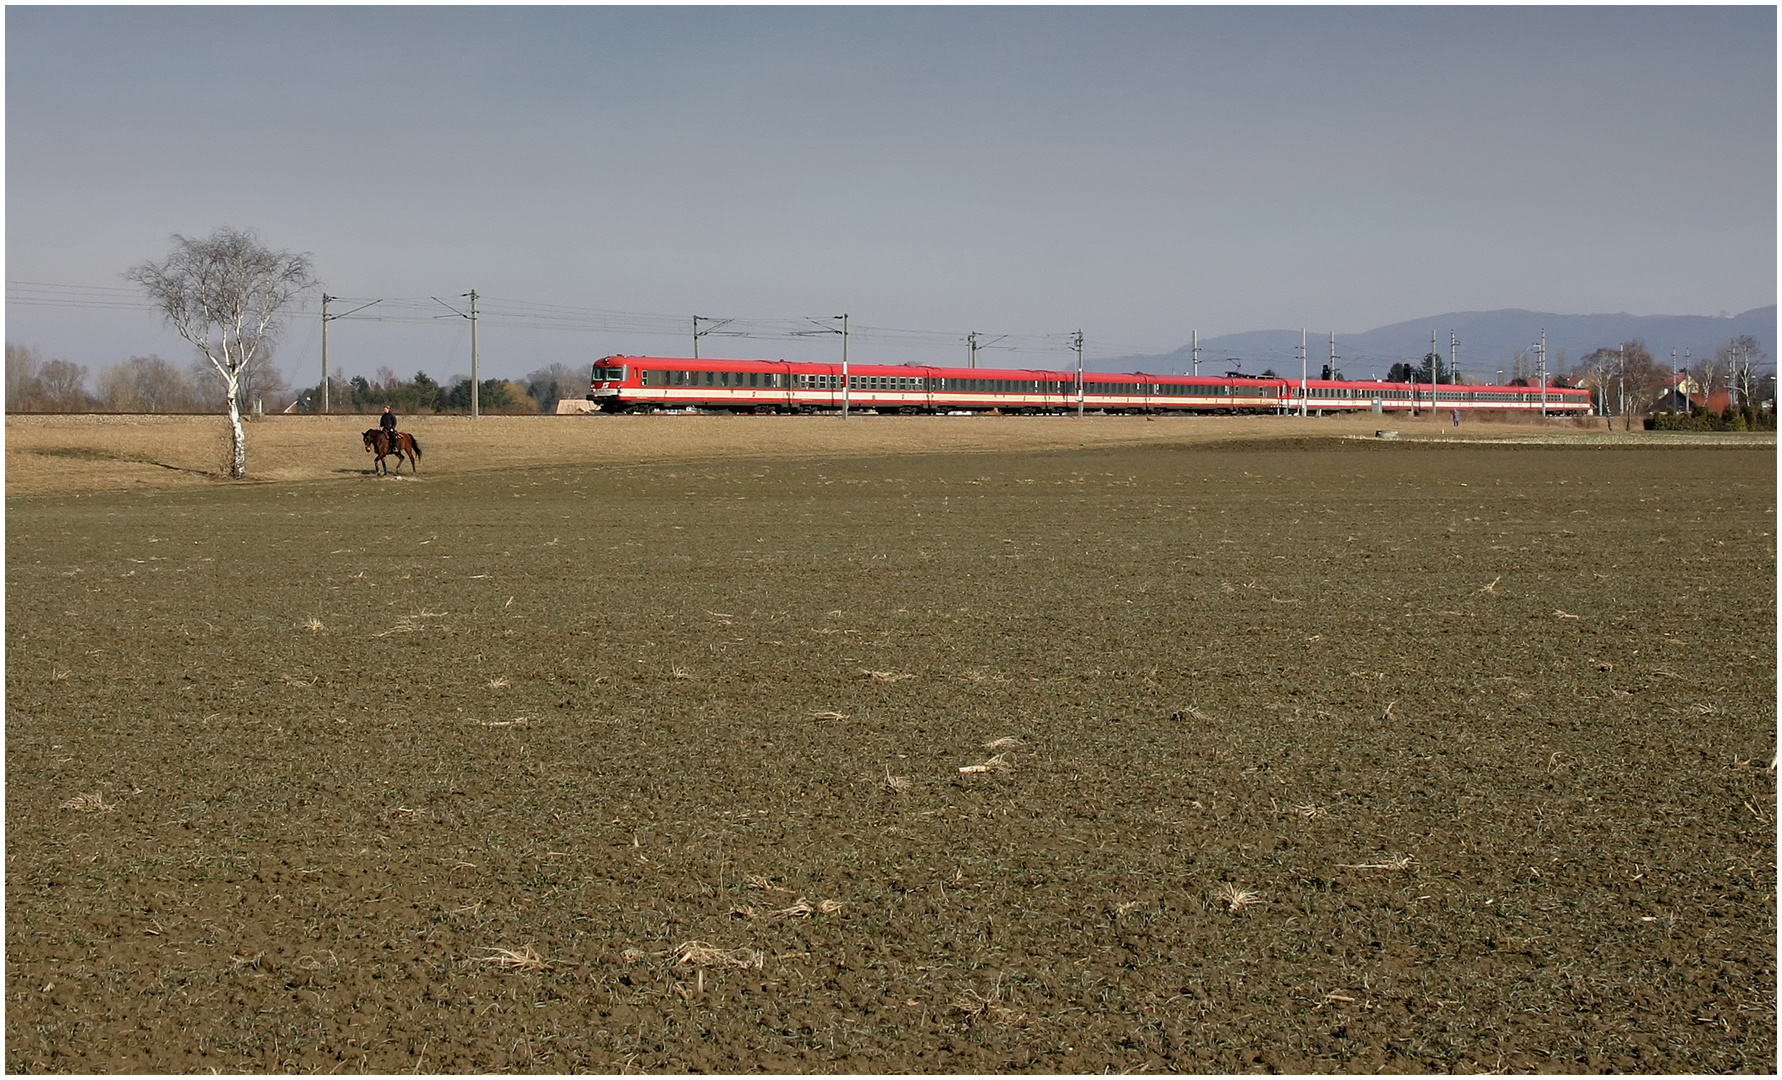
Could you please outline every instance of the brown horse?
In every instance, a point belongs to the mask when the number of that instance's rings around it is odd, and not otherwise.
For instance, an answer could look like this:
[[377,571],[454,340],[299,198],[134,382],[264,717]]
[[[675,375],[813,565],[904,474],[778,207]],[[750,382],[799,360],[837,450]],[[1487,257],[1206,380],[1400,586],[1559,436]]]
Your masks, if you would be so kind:
[[411,474],[418,472],[418,459],[421,455],[420,447],[412,435],[402,432],[395,433],[393,437],[378,427],[364,432],[364,444],[366,452],[375,452],[374,474],[389,474],[389,469],[384,460],[388,456],[396,456],[396,470],[398,474],[404,457],[410,462]]

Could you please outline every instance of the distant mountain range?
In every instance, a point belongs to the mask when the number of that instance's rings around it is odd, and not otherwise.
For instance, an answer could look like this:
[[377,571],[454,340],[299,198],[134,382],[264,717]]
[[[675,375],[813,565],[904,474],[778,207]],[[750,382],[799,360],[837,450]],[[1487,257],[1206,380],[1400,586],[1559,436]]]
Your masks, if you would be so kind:
[[[1692,357],[1712,356],[1717,348],[1742,335],[1752,336],[1763,351],[1760,369],[1775,370],[1778,307],[1771,305],[1731,316],[1639,316],[1624,314],[1569,315],[1511,309],[1443,314],[1336,337],[1337,367],[1348,378],[1382,377],[1399,361],[1418,362],[1429,352],[1432,331],[1444,360],[1449,356],[1450,332],[1459,339],[1458,366],[1463,380],[1495,382],[1499,368],[1507,370],[1516,351],[1530,349],[1545,329],[1550,371],[1566,371],[1589,352],[1639,338],[1659,363],[1668,364],[1674,348],[1680,366],[1686,349]],[[1283,376],[1299,375],[1300,330],[1255,331],[1200,339],[1201,374],[1221,374],[1230,369],[1256,375],[1269,368]],[[1192,372],[1192,345],[1185,345],[1171,353],[1108,358],[1085,364],[1097,371],[1142,371],[1159,374]],[[1307,328],[1305,338],[1310,370],[1314,378],[1330,355],[1329,331]]]

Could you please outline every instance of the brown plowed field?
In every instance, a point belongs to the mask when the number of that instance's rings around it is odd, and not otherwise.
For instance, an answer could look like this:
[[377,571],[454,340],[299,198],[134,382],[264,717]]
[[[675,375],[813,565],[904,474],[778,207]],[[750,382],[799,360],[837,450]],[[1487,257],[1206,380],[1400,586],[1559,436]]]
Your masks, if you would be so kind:
[[421,476],[373,479],[357,439],[370,417],[251,424],[250,483],[217,482],[216,422],[8,418],[6,538],[6,1066],[9,1071],[869,1071],[1776,1071],[1776,464],[1774,440],[1682,440],[1424,420],[567,418],[420,421]]

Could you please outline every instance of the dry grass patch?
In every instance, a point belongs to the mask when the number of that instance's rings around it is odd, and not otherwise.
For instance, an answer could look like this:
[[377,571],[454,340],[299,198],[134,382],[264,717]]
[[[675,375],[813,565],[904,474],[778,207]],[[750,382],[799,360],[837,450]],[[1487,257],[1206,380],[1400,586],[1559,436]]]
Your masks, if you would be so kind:
[[1361,864],[1337,864],[1339,868],[1348,869],[1374,869],[1398,871],[1408,869],[1417,862],[1415,856],[1409,855],[1392,856],[1382,862]]
[[85,813],[94,813],[109,812],[116,809],[115,805],[104,802],[102,791],[95,791],[74,796],[61,804],[62,809]]
[[[499,469],[629,461],[802,458],[814,456],[876,457],[894,453],[1022,452],[1039,450],[1302,437],[1305,429],[1272,416],[1184,419],[1178,423],[1159,423],[1148,417],[1098,417],[1089,425],[1054,424],[1029,418],[981,416],[966,422],[944,417],[878,417],[845,425],[808,417],[759,417],[742,426],[721,417],[578,417],[485,415],[473,424],[468,417],[424,414],[404,419],[426,443],[431,471],[451,473],[461,467]],[[227,429],[220,416],[88,415],[7,415],[6,456],[8,495],[72,492],[152,486],[173,488],[227,483],[219,463]],[[251,425],[248,465],[251,480],[285,482],[332,479],[367,468],[360,435],[371,417],[344,415],[269,416]],[[1372,438],[1377,416],[1326,417],[1319,430],[1337,437]],[[1490,426],[1511,438],[1532,436],[1550,444],[1557,436],[1542,424]],[[587,437],[540,437],[573,429],[587,432]]]
[[1004,751],[1024,747],[1026,742],[1015,736],[1004,736],[984,743],[982,748],[993,751]]
[[1005,684],[1010,681],[1007,677],[995,672],[980,670],[966,670],[960,674],[960,678],[966,681],[979,684],[986,683]]
[[675,950],[675,963],[691,965],[698,967],[733,967],[760,970],[765,966],[765,953],[744,947],[731,950],[726,950],[701,941],[690,941],[682,944]]
[[516,950],[502,948],[484,947],[492,955],[476,958],[481,962],[490,963],[504,969],[514,969],[530,971],[542,971],[551,970],[552,966],[532,945],[528,944]]
[[381,637],[404,633],[414,633],[420,631],[422,620],[443,618],[446,613],[422,611],[409,615],[400,617],[391,628],[373,635],[377,637]]
[[1003,992],[1000,975],[997,980],[988,994],[982,994],[974,989],[968,989],[952,1002],[952,1008],[964,1013],[969,1021],[985,1020],[994,1023],[1018,1027],[1028,1022],[1031,1018],[1026,1014],[1002,1004]]
[[963,766],[957,770],[962,774],[972,774],[995,773],[1010,771],[1013,767],[1004,754],[998,754],[981,763]]
[[917,675],[910,673],[899,673],[891,671],[881,671],[862,669],[861,673],[869,677],[876,682],[891,683],[917,678]]
[[888,790],[894,794],[901,796],[907,795],[915,786],[911,778],[892,775],[887,764],[885,768],[885,783]]

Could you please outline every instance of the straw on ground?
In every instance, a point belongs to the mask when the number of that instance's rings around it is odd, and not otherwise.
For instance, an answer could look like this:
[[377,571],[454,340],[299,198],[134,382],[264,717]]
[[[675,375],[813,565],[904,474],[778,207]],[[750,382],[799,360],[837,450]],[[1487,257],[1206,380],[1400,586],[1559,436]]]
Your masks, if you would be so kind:
[[115,804],[105,804],[101,790],[74,796],[61,804],[61,808],[78,812],[87,813],[108,812],[116,809]]
[[689,941],[678,947],[675,954],[675,963],[680,964],[689,964],[700,967],[723,966],[759,969],[764,967],[765,953],[744,947],[731,950],[726,950],[701,941]]
[[1221,885],[1217,898],[1225,904],[1229,914],[1238,914],[1245,908],[1262,902],[1262,898],[1257,892],[1240,888],[1233,883],[1227,882]]
[[541,971],[550,970],[552,966],[530,943],[517,950],[494,947],[483,947],[492,955],[476,958],[480,961],[493,964],[504,969],[516,969],[532,971]]

